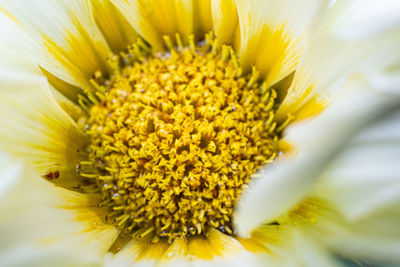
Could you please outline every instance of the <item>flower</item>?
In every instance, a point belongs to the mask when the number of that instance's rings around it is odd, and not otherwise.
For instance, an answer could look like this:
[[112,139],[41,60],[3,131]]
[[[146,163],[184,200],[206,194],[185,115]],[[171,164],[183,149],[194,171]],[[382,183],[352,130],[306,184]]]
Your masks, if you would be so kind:
[[[1,67],[2,93],[0,141],[1,155],[0,254],[5,265],[89,265],[174,264],[301,265],[322,266],[338,264],[332,255],[380,261],[399,262],[398,203],[398,124],[399,6],[395,1],[367,2],[329,1],[135,1],[105,0],[41,1],[7,1],[1,4]],[[358,28],[367,22],[371,23],[365,32]]]

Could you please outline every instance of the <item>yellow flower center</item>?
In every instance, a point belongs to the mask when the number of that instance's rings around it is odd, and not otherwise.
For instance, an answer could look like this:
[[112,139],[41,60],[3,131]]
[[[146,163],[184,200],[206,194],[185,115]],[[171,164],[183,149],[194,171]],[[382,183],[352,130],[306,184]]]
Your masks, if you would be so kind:
[[[264,164],[273,160],[279,151],[277,144],[279,135],[274,117],[276,91],[259,83],[256,69],[252,74],[243,75],[232,49],[226,46],[219,49],[207,43],[201,46],[194,46],[192,42],[189,48],[184,47],[161,54],[142,54],[124,55],[124,66],[100,86],[106,87],[106,93],[97,96],[98,100],[88,111],[88,116],[84,119],[90,142],[87,161],[81,162],[86,177],[95,178],[104,198],[103,206],[110,208],[108,220],[135,237],[153,236],[154,242],[164,237],[170,240],[184,236],[201,235],[211,226],[227,234],[233,234],[231,222],[233,210],[243,188],[254,172]],[[128,58],[135,58],[130,64]]]

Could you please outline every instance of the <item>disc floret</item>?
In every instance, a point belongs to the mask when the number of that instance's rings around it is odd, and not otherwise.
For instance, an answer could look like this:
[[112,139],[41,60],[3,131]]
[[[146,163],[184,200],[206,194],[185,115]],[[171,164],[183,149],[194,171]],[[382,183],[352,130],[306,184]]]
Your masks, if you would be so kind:
[[88,111],[88,116],[84,119],[90,141],[87,163],[88,176],[95,179],[103,195],[104,205],[110,208],[110,216],[115,224],[126,232],[138,237],[153,236],[155,240],[164,237],[173,238],[204,233],[208,227],[213,227],[232,235],[231,219],[235,204],[243,188],[256,170],[276,157],[278,136],[274,115],[276,91],[258,82],[258,72],[254,69],[250,75],[243,75],[231,48],[224,46],[220,49],[205,45],[188,48],[172,49],[169,53],[149,55],[117,69],[115,74],[107,83],[107,91]]

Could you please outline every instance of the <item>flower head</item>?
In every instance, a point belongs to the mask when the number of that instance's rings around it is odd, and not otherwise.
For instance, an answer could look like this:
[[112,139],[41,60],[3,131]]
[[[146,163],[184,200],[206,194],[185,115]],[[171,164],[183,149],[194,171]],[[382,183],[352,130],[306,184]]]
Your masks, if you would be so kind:
[[[173,264],[178,263],[270,265],[324,265],[337,263],[332,255],[399,262],[399,235],[394,222],[398,221],[398,163],[398,126],[398,65],[400,61],[397,45],[400,39],[398,4],[387,0],[384,4],[340,1],[192,1],[89,0],[63,1],[6,1],[0,4],[1,44],[4,52],[0,58],[4,97],[1,106],[0,148],[10,156],[2,155],[0,195],[3,200],[0,211],[11,215],[0,221],[0,230],[6,241],[0,245],[1,254],[7,264],[50,264],[61,261],[67,264]],[[372,23],[369,31],[359,31],[359,21],[380,11],[386,18]],[[384,244],[384,249],[372,253],[371,246]],[[24,227],[24,220],[30,220],[29,228]],[[23,254],[21,260],[12,253]]]

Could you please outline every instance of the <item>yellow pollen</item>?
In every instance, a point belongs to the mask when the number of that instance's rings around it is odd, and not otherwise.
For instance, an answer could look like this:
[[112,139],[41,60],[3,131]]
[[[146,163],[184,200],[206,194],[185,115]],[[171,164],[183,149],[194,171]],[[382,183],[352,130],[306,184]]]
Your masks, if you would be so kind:
[[115,68],[115,74],[101,85],[94,83],[96,87],[106,88],[105,92],[96,96],[95,104],[88,108],[88,116],[83,119],[90,142],[87,159],[81,163],[81,175],[96,180],[105,201],[101,204],[111,210],[107,219],[133,237],[151,237],[155,242],[165,237],[170,241],[179,237],[204,234],[210,226],[228,234],[234,234],[231,222],[233,210],[244,185],[249,182],[251,175],[264,164],[273,161],[278,152],[279,125],[275,123],[276,91],[258,82],[258,73],[254,68],[252,73],[243,76],[232,49],[226,46],[219,48],[208,45],[196,46],[192,43],[188,48],[173,49],[163,54],[148,54],[144,56],[135,56],[136,60]]

